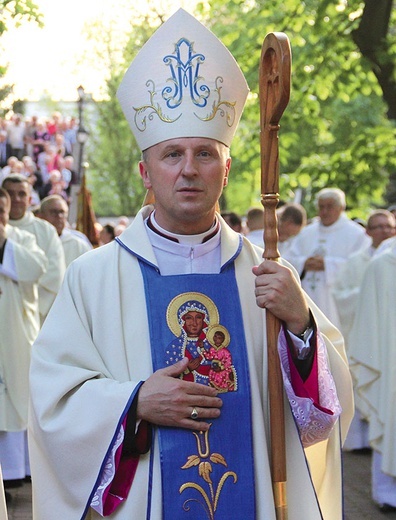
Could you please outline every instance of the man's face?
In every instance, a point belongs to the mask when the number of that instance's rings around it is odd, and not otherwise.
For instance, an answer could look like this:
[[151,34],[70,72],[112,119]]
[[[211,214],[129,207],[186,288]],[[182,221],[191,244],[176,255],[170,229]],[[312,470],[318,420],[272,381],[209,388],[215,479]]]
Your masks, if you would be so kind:
[[21,219],[25,214],[30,205],[31,195],[30,189],[30,184],[26,181],[27,182],[16,183],[9,181],[5,180],[3,184],[3,188],[9,193],[11,200],[10,218],[16,220]]
[[338,204],[335,200],[328,198],[330,199],[320,199],[318,202],[318,214],[320,218],[322,225],[329,226],[333,224],[338,220],[341,215],[343,211],[343,207]]
[[59,236],[60,236],[66,224],[68,215],[68,207],[66,202],[59,200],[52,200],[46,204],[44,210],[40,212],[40,217],[46,220],[52,224],[56,229]]
[[188,337],[198,337],[202,330],[204,325],[204,316],[201,312],[191,311],[183,316],[185,324],[184,328],[185,328]]
[[375,248],[379,246],[383,240],[387,239],[395,235],[395,221],[390,216],[382,215],[377,215],[370,218],[369,224],[366,231],[367,235],[372,238],[372,243]]
[[145,160],[138,164],[145,188],[152,188],[155,198],[156,219],[158,224],[169,231],[182,234],[194,234],[206,231],[213,223],[217,202],[227,181],[231,163],[226,146],[215,140],[204,138],[180,138],[168,140],[155,145],[147,150]]
[[278,229],[279,241],[282,242],[286,241],[289,238],[295,236],[300,232],[301,228],[301,226],[291,221],[283,221],[280,219],[278,223]]
[[0,224],[6,226],[9,220],[10,205],[8,201],[5,197],[0,197]]

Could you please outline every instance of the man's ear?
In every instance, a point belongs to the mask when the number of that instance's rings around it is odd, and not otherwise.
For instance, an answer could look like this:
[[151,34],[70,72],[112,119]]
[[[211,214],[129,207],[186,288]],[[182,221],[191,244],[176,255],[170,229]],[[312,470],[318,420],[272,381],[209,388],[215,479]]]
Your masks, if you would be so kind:
[[144,161],[140,161],[139,164],[139,172],[143,182],[145,188],[148,189],[152,187],[150,179],[148,170],[147,169],[146,164]]
[[229,157],[226,162],[225,177],[224,175],[223,185],[225,188],[228,184],[228,179],[231,167],[232,160],[231,157]]

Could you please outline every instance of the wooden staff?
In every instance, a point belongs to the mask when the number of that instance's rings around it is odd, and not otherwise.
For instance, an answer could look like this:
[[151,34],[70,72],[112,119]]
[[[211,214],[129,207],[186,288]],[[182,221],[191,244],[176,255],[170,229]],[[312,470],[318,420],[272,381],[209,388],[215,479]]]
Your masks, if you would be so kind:
[[[279,121],[290,99],[291,54],[289,40],[285,34],[277,32],[268,34],[263,42],[259,74],[261,168],[261,201],[264,207],[264,239],[265,249],[262,257],[267,260],[278,261],[280,256],[277,246],[278,238],[276,208],[279,201],[279,146],[278,141]],[[287,520],[286,473],[286,459],[283,388],[283,384],[277,347],[278,337],[280,329],[280,322],[271,312],[267,311],[268,377],[269,406],[270,412],[271,470],[276,516],[277,520]]]

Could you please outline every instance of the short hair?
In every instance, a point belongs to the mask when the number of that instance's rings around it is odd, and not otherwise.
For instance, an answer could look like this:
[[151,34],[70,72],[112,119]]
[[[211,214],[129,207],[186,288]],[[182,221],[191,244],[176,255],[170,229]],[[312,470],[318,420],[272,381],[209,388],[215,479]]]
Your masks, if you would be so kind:
[[252,231],[265,228],[264,227],[264,208],[262,207],[252,207],[247,211],[246,218],[246,223],[250,231]]
[[384,216],[391,219],[392,220],[394,224],[396,224],[396,220],[395,216],[391,211],[383,209],[379,209],[374,211],[369,215],[367,222],[367,228],[370,229],[372,225],[372,221],[378,216]]
[[330,199],[336,201],[337,205],[345,209],[346,207],[346,202],[345,193],[341,189],[337,188],[324,188],[317,193],[315,200],[318,207],[319,200],[325,199]]
[[30,186],[31,186],[26,176],[16,173],[12,173],[5,177],[2,183],[3,188],[6,182],[10,182],[16,184],[26,183]]
[[115,226],[109,223],[106,224],[102,226],[104,227],[102,229],[104,230],[111,235],[112,235],[113,238],[115,238]]
[[264,214],[264,209],[260,207],[253,207],[249,209],[247,213],[247,219],[249,220],[262,219]]
[[229,225],[235,226],[242,225],[242,220],[240,216],[235,212],[231,211],[223,211],[225,212],[221,212],[221,215],[224,219],[228,219],[228,222],[231,224]]
[[61,196],[57,194],[53,194],[46,197],[42,200],[40,205],[39,212],[42,213],[45,211],[52,201],[59,201],[63,202],[68,208],[68,205],[65,199]]
[[297,203],[286,203],[281,209],[279,213],[279,220],[283,222],[291,222],[299,226],[305,226],[307,221],[307,216],[305,208],[301,205]]
[[[148,148],[147,148],[141,152],[141,161],[146,162],[147,162],[150,148],[152,148],[152,146]],[[231,157],[230,152],[230,147],[225,144],[219,141],[216,142],[218,142],[223,146],[227,153],[227,158],[229,158]],[[211,139],[214,140],[216,139]]]

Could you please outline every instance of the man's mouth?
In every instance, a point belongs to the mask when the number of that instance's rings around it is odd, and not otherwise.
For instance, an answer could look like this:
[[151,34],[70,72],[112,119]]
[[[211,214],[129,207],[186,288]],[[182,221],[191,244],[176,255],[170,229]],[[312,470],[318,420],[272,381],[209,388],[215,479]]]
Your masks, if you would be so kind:
[[199,193],[203,191],[200,188],[196,187],[183,187],[178,189],[178,192],[189,193]]

